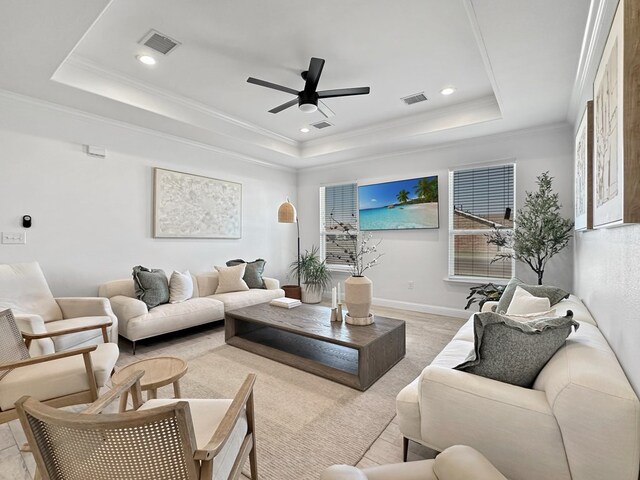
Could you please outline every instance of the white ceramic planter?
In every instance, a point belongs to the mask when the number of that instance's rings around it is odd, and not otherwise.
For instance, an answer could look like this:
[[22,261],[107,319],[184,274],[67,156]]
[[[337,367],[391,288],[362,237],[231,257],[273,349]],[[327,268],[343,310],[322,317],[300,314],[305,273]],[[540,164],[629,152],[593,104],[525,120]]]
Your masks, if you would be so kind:
[[345,300],[348,310],[348,316],[354,319],[364,319],[369,318],[372,299],[372,282],[368,277],[364,276],[356,277],[351,275],[345,282]]
[[301,284],[301,300],[303,303],[312,304],[320,303],[322,299],[322,293],[323,293],[321,288],[312,288],[306,284]]

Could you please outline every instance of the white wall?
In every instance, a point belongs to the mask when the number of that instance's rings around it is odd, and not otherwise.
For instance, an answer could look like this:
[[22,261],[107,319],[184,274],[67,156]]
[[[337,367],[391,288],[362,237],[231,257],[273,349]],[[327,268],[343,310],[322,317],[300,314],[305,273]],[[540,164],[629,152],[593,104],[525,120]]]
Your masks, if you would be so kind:
[[[267,260],[266,275],[284,279],[287,264],[295,257],[295,233],[292,225],[278,225],[276,215],[278,206],[287,196],[296,199],[296,175],[294,171],[258,165],[233,156],[150,132],[60,108],[54,108],[23,98],[3,94],[0,98],[0,177],[2,181],[2,196],[0,200],[0,231],[13,232],[22,231],[21,219],[24,214],[33,216],[33,226],[27,232],[27,245],[0,245],[0,264],[36,260],[40,262],[55,296],[95,295],[99,284],[107,280],[130,277],[132,266],[140,264],[153,268],[175,269],[208,270],[232,258],[254,259],[260,257]],[[173,169],[242,183],[243,223],[242,239],[153,239],[152,234],[153,167]],[[90,157],[83,152],[83,144],[104,145],[108,151],[106,160]]]
[[[539,129],[481,138],[423,151],[303,170],[299,173],[298,188],[298,206],[301,223],[302,249],[319,244],[319,189],[320,185],[356,180],[360,182],[385,181],[435,174],[439,175],[440,215],[440,228],[436,230],[423,230],[374,232],[376,238],[383,239],[379,248],[384,254],[380,265],[368,271],[367,275],[373,280],[376,303],[422,311],[465,316],[464,307],[469,285],[446,281],[448,260],[448,170],[453,167],[506,160],[516,160],[516,207],[522,206],[527,191],[536,189],[535,177],[548,169],[554,178],[554,188],[559,194],[565,216],[573,216],[572,145],[572,132],[566,124]],[[552,260],[545,274],[545,282],[571,290],[573,285],[572,252],[570,247]],[[526,265],[518,264],[515,273],[522,279],[535,283],[537,278]],[[342,281],[347,275],[334,274],[334,278]],[[413,290],[408,289],[408,280],[416,282]]]
[[[581,297],[597,321],[600,328],[619,360],[636,393],[640,394],[640,350],[637,343],[640,338],[640,283],[639,279],[640,265],[640,225],[629,225],[620,227],[594,230],[578,233],[575,237],[575,249],[574,272],[576,293]],[[579,123],[587,101],[593,99],[593,83],[597,66],[599,61],[616,5],[617,1],[601,0],[605,12],[601,27],[593,29],[597,32],[595,37],[590,39],[595,47],[585,62],[583,87],[578,93],[579,105],[578,111],[573,119],[575,128]]]

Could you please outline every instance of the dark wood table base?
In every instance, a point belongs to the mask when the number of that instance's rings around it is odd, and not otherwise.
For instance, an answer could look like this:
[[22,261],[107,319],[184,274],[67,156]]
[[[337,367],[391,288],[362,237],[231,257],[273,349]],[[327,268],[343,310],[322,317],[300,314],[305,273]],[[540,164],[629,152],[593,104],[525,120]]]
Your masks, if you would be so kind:
[[366,326],[355,326],[337,322],[330,322],[330,308],[313,305],[303,305],[289,310],[263,304],[227,312],[225,316],[225,335],[226,343],[362,391],[366,390],[399,361],[404,357],[406,350],[404,321],[377,316],[374,324]]

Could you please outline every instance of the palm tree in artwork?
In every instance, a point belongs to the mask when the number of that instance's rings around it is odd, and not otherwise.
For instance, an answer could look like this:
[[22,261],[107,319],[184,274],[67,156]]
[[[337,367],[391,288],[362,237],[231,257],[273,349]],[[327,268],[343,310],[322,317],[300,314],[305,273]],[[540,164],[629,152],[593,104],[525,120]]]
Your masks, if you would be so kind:
[[402,190],[398,192],[397,197],[396,197],[399,202],[404,204],[405,203],[408,201],[410,192],[404,189],[402,189]]
[[414,188],[417,195],[423,202],[430,202],[437,201],[437,178],[433,177],[423,178],[424,179],[419,180]]

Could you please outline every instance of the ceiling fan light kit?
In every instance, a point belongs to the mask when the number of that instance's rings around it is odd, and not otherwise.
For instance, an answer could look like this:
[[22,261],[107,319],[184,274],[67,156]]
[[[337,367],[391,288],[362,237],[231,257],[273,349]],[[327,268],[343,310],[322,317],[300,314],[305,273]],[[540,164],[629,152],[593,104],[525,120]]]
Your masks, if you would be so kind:
[[270,110],[269,113],[278,113],[298,103],[299,110],[306,113],[312,113],[318,110],[327,118],[334,116],[332,111],[320,101],[320,99],[359,95],[365,95],[370,93],[370,87],[362,87],[317,91],[319,80],[326,60],[312,57],[307,71],[302,72],[301,76],[305,81],[305,85],[303,91],[297,91],[291,88],[269,82],[251,77],[246,82],[291,94],[296,95],[296,99],[289,101]]

